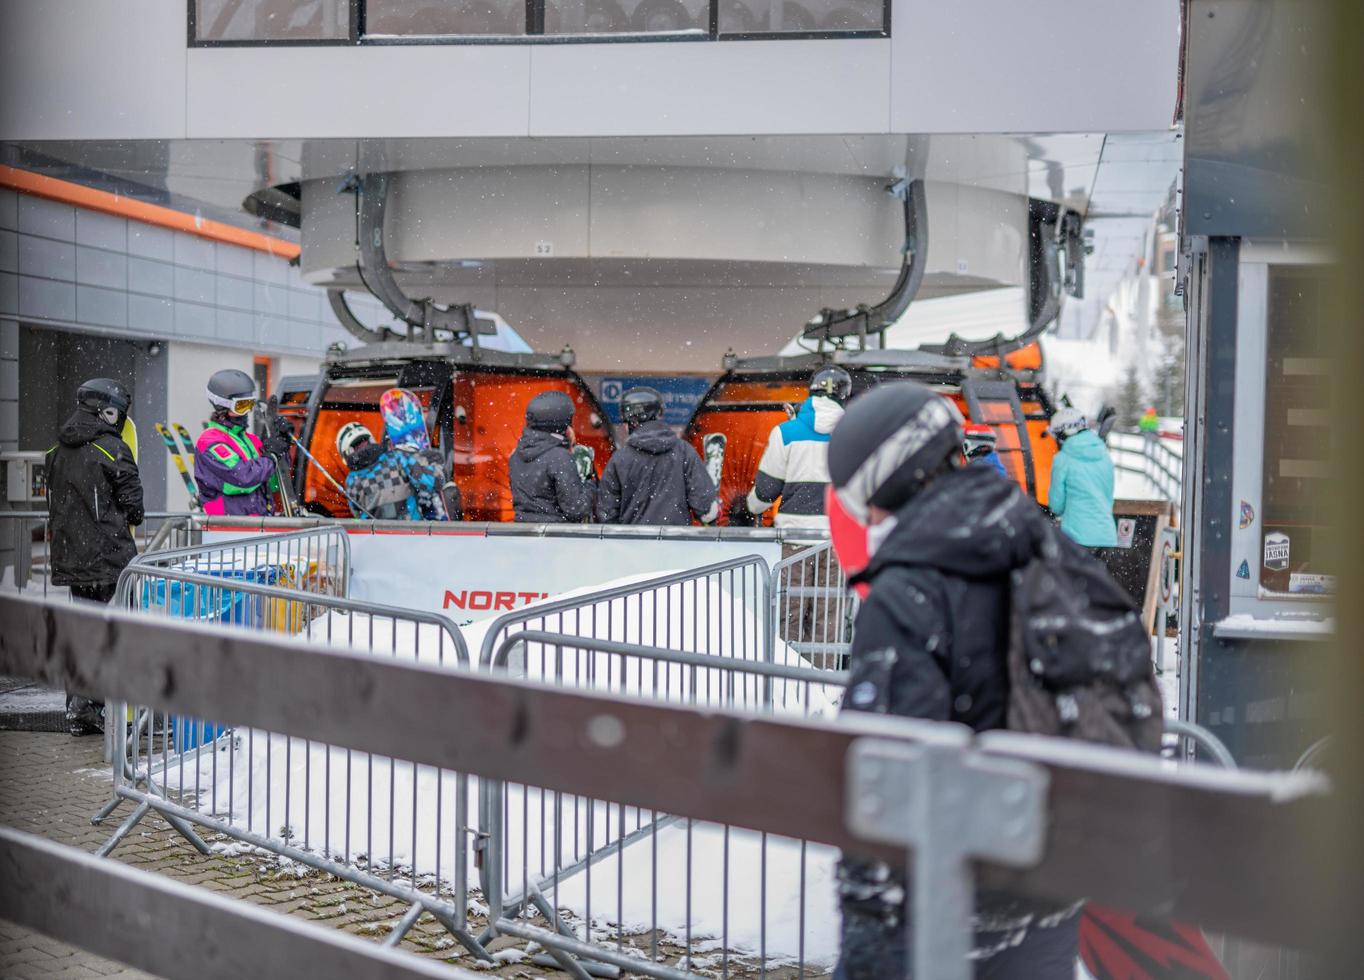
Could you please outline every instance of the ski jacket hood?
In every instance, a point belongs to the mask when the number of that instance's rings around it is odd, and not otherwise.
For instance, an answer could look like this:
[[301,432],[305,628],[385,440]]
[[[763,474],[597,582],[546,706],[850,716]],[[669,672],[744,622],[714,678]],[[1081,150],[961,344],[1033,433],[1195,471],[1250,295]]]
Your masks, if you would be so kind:
[[1097,434],[1091,430],[1087,429],[1067,438],[1061,447],[1060,451],[1068,454],[1073,459],[1087,462],[1091,462],[1108,458],[1107,449]]
[[514,456],[524,462],[531,463],[536,461],[555,448],[567,449],[567,441],[563,436],[527,427],[524,431],[514,451]]
[[797,417],[805,415],[808,423],[817,434],[830,435],[844,414],[844,407],[832,399],[821,396],[811,396],[802,404]]
[[660,455],[668,452],[680,441],[677,435],[666,423],[659,420],[653,420],[638,426],[628,437],[627,444],[637,450],[655,455]]
[[967,466],[942,474],[908,502],[895,514],[897,525],[857,579],[870,581],[888,565],[931,567],[947,575],[973,578],[1001,576],[1027,563],[1036,552],[1046,531],[1046,521],[1034,502],[1021,493],[1012,481],[1002,480],[990,466]]
[[60,444],[71,447],[77,447],[93,442],[102,435],[109,435],[119,439],[119,432],[116,427],[106,422],[94,412],[84,407],[79,407],[60,428],[58,436]]

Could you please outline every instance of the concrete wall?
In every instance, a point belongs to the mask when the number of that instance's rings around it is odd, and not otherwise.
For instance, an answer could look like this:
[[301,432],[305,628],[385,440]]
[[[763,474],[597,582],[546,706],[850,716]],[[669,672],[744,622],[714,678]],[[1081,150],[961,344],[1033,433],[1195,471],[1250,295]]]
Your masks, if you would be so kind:
[[286,261],[252,250],[11,191],[0,189],[0,313],[29,323],[165,340],[180,337],[232,346],[318,355],[331,341],[349,338],[334,320],[321,291],[308,285]]
[[1178,0],[956,0],[952,2],[893,0],[891,39],[675,43],[186,48],[186,0],[48,0],[0,6],[0,140],[455,136],[831,133],[1115,132],[1163,129],[1173,118],[1178,50]]

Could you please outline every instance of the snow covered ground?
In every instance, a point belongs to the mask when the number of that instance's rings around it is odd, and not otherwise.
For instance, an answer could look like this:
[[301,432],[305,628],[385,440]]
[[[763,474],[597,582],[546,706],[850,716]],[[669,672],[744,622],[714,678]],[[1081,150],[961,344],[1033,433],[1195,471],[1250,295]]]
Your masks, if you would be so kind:
[[[174,761],[159,778],[172,791],[197,792],[201,808],[232,825],[327,854],[346,862],[421,881],[455,881],[457,848],[468,842],[456,823],[460,781],[457,775],[254,730],[242,730]],[[838,948],[833,878],[836,850],[741,831],[665,818],[655,832],[626,847],[623,859],[614,854],[546,889],[555,905],[576,918],[632,932],[660,931],[680,942],[688,934],[710,947],[754,956],[765,950],[768,961],[830,966]],[[755,658],[762,626],[753,596],[731,593],[716,579],[680,596],[612,600],[609,610],[560,624],[565,631],[599,639],[637,640],[657,634],[670,648],[710,653],[720,666],[702,668],[530,643],[515,647],[507,668],[515,675],[612,693],[719,707],[762,708],[764,684],[752,676],[724,669],[723,650],[740,649]],[[542,879],[585,855],[650,822],[653,815],[609,804],[507,786],[502,818],[505,894],[520,894],[525,881]],[[452,643],[439,627],[334,611],[312,622],[305,632],[312,640],[430,666],[454,666]],[[780,680],[772,683],[772,712],[802,717],[830,715],[836,710],[838,689]],[[484,620],[463,630],[474,660],[492,620]],[[777,642],[773,660],[789,666],[810,666],[799,655]],[[477,823],[478,783],[470,778],[466,801],[470,822]],[[466,874],[471,888],[481,884],[471,859]]]

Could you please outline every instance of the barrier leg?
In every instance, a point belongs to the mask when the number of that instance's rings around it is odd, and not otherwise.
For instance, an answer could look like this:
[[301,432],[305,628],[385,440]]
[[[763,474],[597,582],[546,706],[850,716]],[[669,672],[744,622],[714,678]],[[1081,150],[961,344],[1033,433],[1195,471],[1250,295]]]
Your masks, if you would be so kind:
[[414,902],[400,921],[389,933],[382,944],[391,947],[396,947],[416,923],[424,911],[423,905],[419,902]]
[[495,962],[479,940],[470,933],[467,928],[456,923],[454,919],[435,909],[428,909],[431,915],[438,921],[467,949],[478,959],[488,962]]
[[91,824],[96,826],[100,824],[117,808],[121,801],[121,798],[115,795],[91,818]]
[[112,851],[143,818],[150,810],[150,805],[143,801],[135,809],[115,831],[113,835],[95,852],[96,856],[107,857]]

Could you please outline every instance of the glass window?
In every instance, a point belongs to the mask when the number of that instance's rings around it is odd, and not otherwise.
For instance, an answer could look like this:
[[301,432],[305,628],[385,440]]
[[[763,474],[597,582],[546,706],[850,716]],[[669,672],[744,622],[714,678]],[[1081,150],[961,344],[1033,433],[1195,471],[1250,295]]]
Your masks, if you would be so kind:
[[369,0],[366,4],[366,36],[443,36],[522,35],[526,33],[526,0]]
[[1326,280],[1323,270],[1305,266],[1277,266],[1270,269],[1267,309],[1267,352],[1265,406],[1261,588],[1268,592],[1308,595],[1334,592],[1334,570],[1323,565],[1324,540],[1329,533],[1326,496],[1333,439],[1329,352],[1324,331]]
[[721,34],[843,32],[882,32],[884,28],[885,7],[881,0],[719,0],[719,28]]
[[707,0],[545,0],[544,17],[544,33],[584,35],[609,33],[689,33],[704,35],[709,34],[709,5]]
[[196,41],[312,41],[345,40],[350,37],[350,6],[348,0],[194,0]]
[[[194,42],[260,44],[274,42],[315,43],[480,38],[636,35],[639,39],[678,37],[715,38],[753,35],[790,36],[853,34],[886,36],[887,0],[189,0],[193,19]],[[718,18],[718,33],[712,33],[712,16]]]

